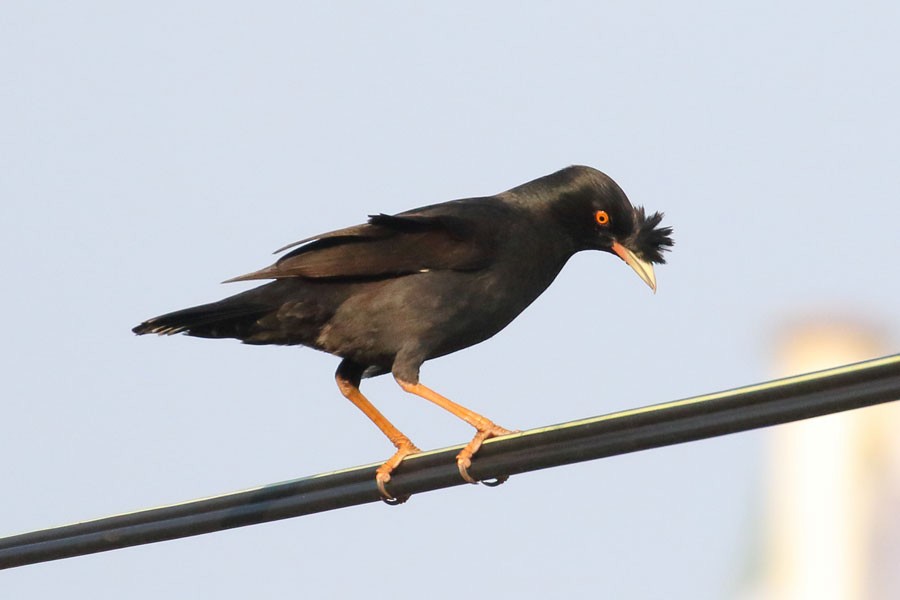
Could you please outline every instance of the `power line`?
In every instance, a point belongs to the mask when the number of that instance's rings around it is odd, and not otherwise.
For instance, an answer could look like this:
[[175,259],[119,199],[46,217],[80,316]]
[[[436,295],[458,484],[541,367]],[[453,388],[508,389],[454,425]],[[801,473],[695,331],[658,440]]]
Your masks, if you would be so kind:
[[[510,475],[717,436],[868,406],[900,399],[900,354],[824,371],[532,430],[486,442],[468,472],[475,477],[502,479]],[[180,538],[379,501],[381,497],[375,485],[373,464],[228,494],[7,537],[0,540],[0,569]],[[456,467],[455,456],[461,446],[424,453],[408,458],[393,476],[388,488],[399,497],[463,484]]]

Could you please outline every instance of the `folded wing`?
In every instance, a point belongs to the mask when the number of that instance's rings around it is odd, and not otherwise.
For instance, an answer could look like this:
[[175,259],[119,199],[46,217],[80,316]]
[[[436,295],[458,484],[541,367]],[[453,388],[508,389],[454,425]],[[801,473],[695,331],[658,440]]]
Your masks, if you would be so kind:
[[275,264],[261,270],[227,280],[236,281],[298,277],[315,279],[324,278],[363,279],[391,277],[432,270],[448,270],[471,271],[486,267],[493,259],[496,236],[480,224],[490,221],[467,219],[452,215],[418,214],[411,212],[393,216],[383,214],[371,216],[368,223],[330,232],[289,245],[282,249],[300,246],[279,259]]

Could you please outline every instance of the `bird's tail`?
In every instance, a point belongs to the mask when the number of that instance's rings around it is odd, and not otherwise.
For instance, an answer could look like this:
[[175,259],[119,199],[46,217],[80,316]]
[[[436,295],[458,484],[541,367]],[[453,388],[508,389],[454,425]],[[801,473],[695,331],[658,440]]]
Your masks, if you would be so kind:
[[181,333],[197,337],[216,338],[244,338],[259,318],[270,312],[272,308],[266,305],[235,301],[235,296],[221,301],[189,308],[162,315],[148,320],[133,328],[133,332],[138,335],[149,334],[170,335]]

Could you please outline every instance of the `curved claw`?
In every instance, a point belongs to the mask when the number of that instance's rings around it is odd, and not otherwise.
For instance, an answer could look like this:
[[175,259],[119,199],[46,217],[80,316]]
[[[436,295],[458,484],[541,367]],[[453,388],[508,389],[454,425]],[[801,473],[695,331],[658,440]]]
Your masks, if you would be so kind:
[[380,472],[376,474],[376,485],[382,497],[381,499],[386,505],[395,506],[405,503],[412,496],[408,494],[399,496],[395,496],[389,493],[386,489],[386,484],[390,479],[390,474]]
[[465,458],[457,457],[457,462],[458,470],[462,479],[471,484],[477,484],[478,481],[470,476],[467,470],[471,465],[471,458]]
[[[479,428],[476,434],[473,438],[460,452],[457,456],[457,462],[458,470],[462,479],[471,484],[478,484],[478,480],[474,479],[468,472],[468,468],[472,465],[472,458],[476,452],[480,449],[484,441],[491,438],[510,434],[515,432],[499,427],[488,421],[488,425],[483,429]],[[491,481],[481,481],[492,488],[505,482],[508,476],[499,477]]]
[[496,487],[503,484],[509,479],[508,475],[499,476],[493,479],[488,479],[479,481],[470,476],[467,469],[471,466],[471,459],[466,459],[465,461],[458,459],[457,464],[460,475],[465,481],[471,484],[476,484],[480,483],[489,487]]
[[386,488],[386,484],[390,481],[392,472],[396,469],[406,456],[420,452],[420,449],[404,438],[398,445],[398,450],[392,457],[376,469],[376,484],[383,501],[389,505],[398,505],[404,503],[409,499],[410,495],[396,496],[389,493]]

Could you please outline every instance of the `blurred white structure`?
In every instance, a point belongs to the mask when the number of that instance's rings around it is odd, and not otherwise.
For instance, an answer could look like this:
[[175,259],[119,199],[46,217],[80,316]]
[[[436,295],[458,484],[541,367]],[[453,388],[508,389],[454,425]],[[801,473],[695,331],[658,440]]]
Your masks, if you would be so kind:
[[[777,600],[843,600],[900,598],[900,436],[900,405],[888,404],[773,428],[767,478],[768,495],[762,548],[761,577],[753,597]],[[777,375],[786,376],[856,362],[888,353],[881,333],[857,322],[825,319],[790,325],[776,347]]]

